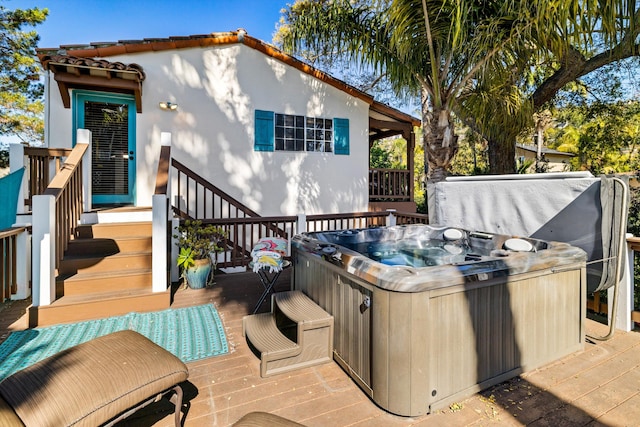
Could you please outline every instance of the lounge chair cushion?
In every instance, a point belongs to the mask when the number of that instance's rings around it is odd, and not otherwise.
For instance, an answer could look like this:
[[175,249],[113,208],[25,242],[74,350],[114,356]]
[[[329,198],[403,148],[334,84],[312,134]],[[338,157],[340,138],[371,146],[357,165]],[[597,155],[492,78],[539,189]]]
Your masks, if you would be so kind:
[[233,424],[233,427],[304,427],[304,425],[276,415],[264,412],[252,412],[247,414]]
[[4,399],[0,398],[0,426],[7,427],[24,427],[24,423],[20,419],[15,412]]
[[121,331],[95,339],[65,350],[13,374],[0,383],[0,394],[26,426],[96,426],[106,422],[130,408],[171,388],[187,379],[189,370],[180,359],[135,331]]

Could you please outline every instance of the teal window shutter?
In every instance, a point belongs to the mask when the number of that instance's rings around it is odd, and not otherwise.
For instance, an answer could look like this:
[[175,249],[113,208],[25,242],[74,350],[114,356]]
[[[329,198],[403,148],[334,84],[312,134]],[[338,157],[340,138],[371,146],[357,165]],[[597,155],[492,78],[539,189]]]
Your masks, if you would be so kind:
[[335,154],[340,155],[350,155],[349,146],[349,119],[334,118],[334,150]]
[[255,132],[254,151],[262,151],[269,152],[274,151],[274,112],[258,110],[255,110]]

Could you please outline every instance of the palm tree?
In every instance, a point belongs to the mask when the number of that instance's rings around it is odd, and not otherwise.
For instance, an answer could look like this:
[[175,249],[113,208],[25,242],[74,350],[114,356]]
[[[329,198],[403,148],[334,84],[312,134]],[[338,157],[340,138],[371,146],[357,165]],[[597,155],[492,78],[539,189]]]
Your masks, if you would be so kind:
[[[423,139],[429,179],[435,182],[442,180],[458,148],[452,117],[455,113],[466,123],[483,134],[495,136],[506,132],[511,136],[532,122],[535,100],[526,95],[528,70],[543,51],[564,58],[574,55],[567,40],[588,39],[596,29],[607,35],[615,35],[619,28],[615,25],[621,13],[635,10],[635,0],[603,0],[591,2],[580,0],[546,0],[530,1],[508,0],[393,0],[369,1],[337,0],[299,0],[285,12],[284,31],[279,32],[285,49],[295,53],[307,50],[324,54],[345,53],[351,61],[385,76],[399,95],[420,94],[422,102]],[[601,10],[609,11],[604,17],[599,14]],[[511,158],[511,171],[515,167]]]
[[[297,2],[298,7],[283,38],[284,46],[294,52],[302,50],[346,52],[351,60],[385,75],[399,94],[421,94],[422,103],[423,136],[429,178],[436,182],[443,179],[458,146],[451,115],[460,111],[465,99],[471,96],[487,75],[507,75],[517,53],[524,50],[537,35],[538,25],[535,21],[538,11],[527,2],[514,1],[428,0],[392,0],[376,3],[373,7],[367,2],[353,2],[346,0],[324,1],[307,1]],[[509,98],[499,102],[510,102]]]

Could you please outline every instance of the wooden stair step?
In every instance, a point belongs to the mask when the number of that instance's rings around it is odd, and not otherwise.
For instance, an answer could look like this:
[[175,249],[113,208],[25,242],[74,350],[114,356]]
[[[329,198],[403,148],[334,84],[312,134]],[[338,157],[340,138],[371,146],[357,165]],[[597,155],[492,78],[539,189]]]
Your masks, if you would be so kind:
[[118,271],[134,269],[151,268],[152,259],[152,255],[150,251],[121,253],[107,256],[96,256],[92,255],[84,256],[73,256],[65,257],[61,262],[59,268],[59,274],[62,275],[77,273],[91,272]]
[[151,251],[152,245],[152,241],[151,236],[125,236],[127,237],[103,238],[77,238],[70,241],[65,252],[65,257],[70,256],[78,256],[91,254],[96,255],[110,255],[119,253],[134,252]]
[[152,272],[150,268],[144,268],[142,269],[136,269],[113,271],[80,273],[67,276],[60,276],[56,279],[57,283],[57,288],[61,287],[59,294],[69,296],[90,293],[95,293],[97,289],[115,291],[121,291],[131,289],[147,289],[151,288],[152,278]]
[[52,302],[50,306],[52,307],[56,307],[73,305],[78,303],[99,301],[118,300],[122,299],[124,297],[132,297],[147,296],[153,294],[150,288],[148,289],[132,289],[124,291],[113,291],[111,290],[95,292],[88,294],[65,296]]
[[147,312],[163,310],[170,307],[171,295],[171,288],[163,292],[153,292],[149,289],[136,289],[121,291],[96,292],[91,294],[64,296],[54,301],[51,305],[29,307],[29,327],[51,325],[97,319],[127,314],[134,311],[139,312]]
[[84,224],[77,227],[76,232],[76,237],[81,238],[108,238],[134,236],[151,236],[152,230],[152,226],[151,222],[124,222],[122,223],[108,223]]
[[70,243],[58,268],[58,276],[56,280],[56,300],[50,305],[29,307],[29,325],[33,327],[95,319],[126,314],[133,311],[144,312],[162,310],[170,307],[171,297],[171,287],[162,292],[152,292],[152,225],[150,221],[138,221],[134,222],[122,222],[87,224],[80,225]]

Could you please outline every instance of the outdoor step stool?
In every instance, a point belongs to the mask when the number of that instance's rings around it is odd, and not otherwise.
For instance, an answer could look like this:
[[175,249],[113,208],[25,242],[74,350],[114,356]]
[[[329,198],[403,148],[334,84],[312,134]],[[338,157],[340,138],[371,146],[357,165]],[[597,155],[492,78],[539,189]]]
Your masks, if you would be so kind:
[[275,292],[272,296],[272,311],[268,313],[253,314],[243,317],[243,333],[251,349],[260,356],[260,377],[265,377],[319,364],[331,362],[333,354],[333,317],[300,291]]
[[180,384],[188,378],[188,369],[180,359],[137,332],[127,330],[109,334],[64,350],[13,374],[0,383],[0,426],[83,426],[112,425],[145,406],[156,401],[166,393],[173,393],[171,399],[175,406],[175,426],[181,426],[180,419],[183,393]]

